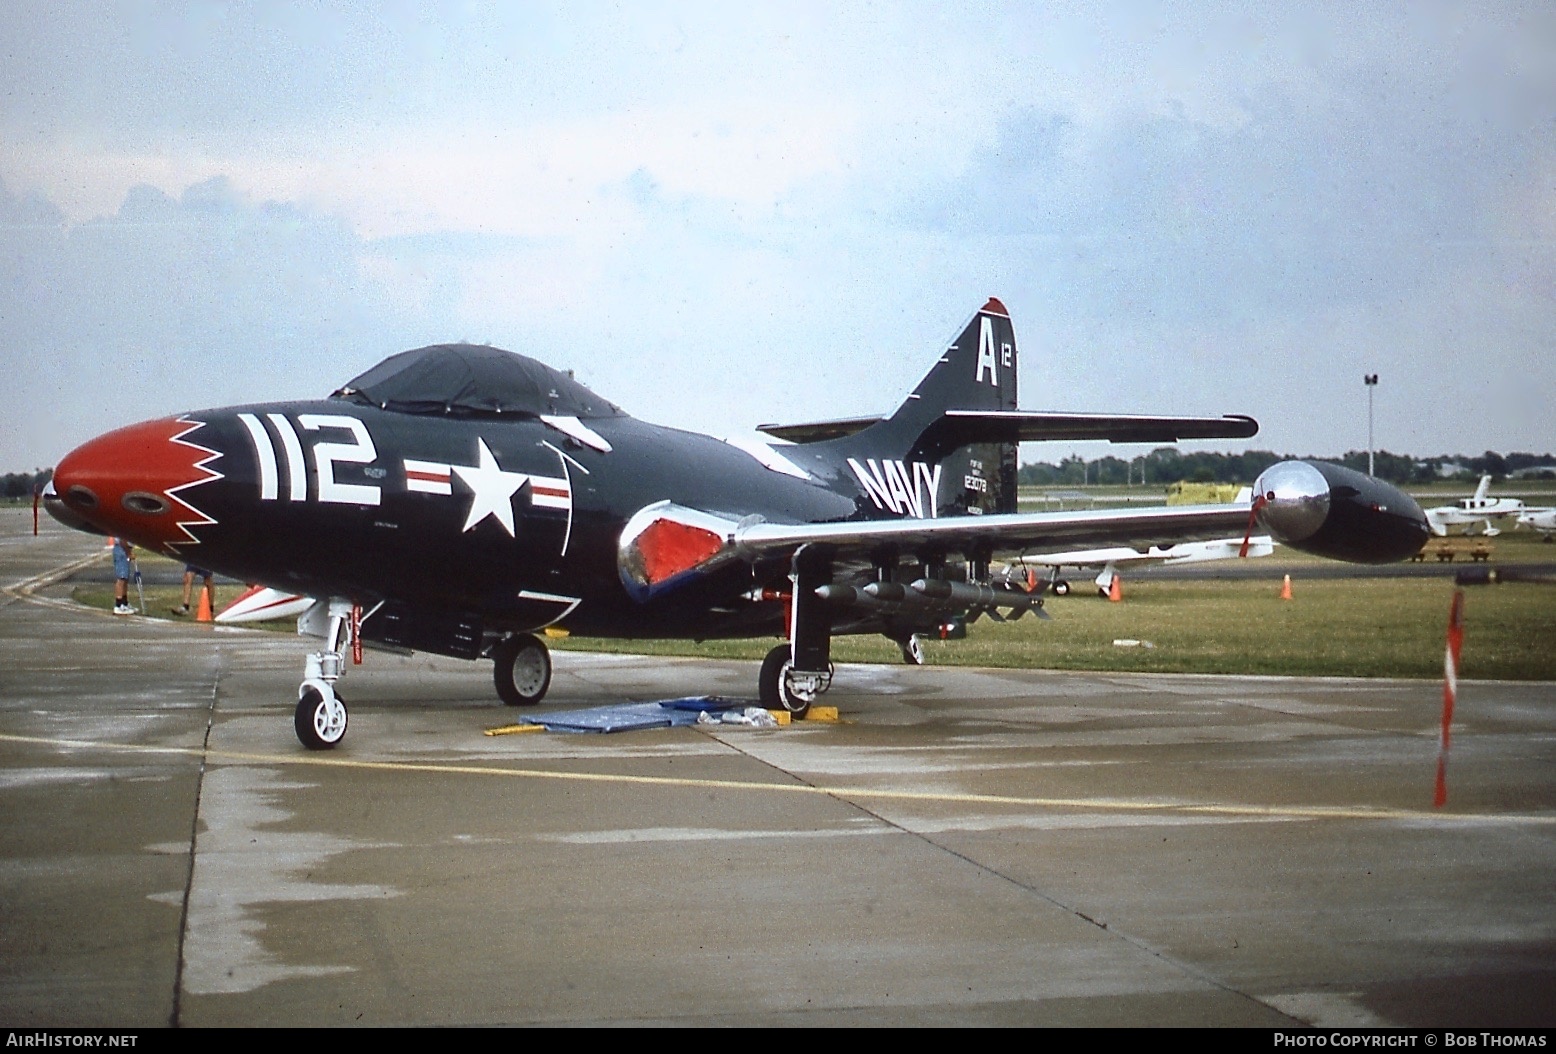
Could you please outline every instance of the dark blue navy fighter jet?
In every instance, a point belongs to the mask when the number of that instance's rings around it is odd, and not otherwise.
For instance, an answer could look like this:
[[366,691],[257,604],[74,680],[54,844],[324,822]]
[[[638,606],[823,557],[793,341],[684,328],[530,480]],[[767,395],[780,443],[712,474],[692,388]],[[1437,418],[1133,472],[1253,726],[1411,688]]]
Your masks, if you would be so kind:
[[773,441],[729,441],[638,421],[563,373],[524,356],[485,346],[441,345],[393,355],[323,400],[229,407],[131,425],[86,443],[59,462],[47,506],[66,524],[120,536],[237,579],[319,599],[300,622],[326,640],[307,660],[294,719],[301,742],[317,750],[340,743],[348,718],[334,684],[363,642],[494,662],[497,694],[513,706],[538,703],[550,684],[551,660],[539,631],[553,625],[581,635],[626,638],[783,637],[762,664],[757,684],[763,704],[802,715],[831,681],[830,641],[837,634],[882,633],[915,655],[917,635],[981,617],[1010,618],[1041,609],[1046,583],[1007,571],[1024,553],[1083,547],[1160,544],[1243,535],[1258,527],[1293,548],[1354,562],[1394,562],[1420,549],[1429,528],[1415,501],[1377,480],[1325,463],[1284,462],[1261,474],[1250,503],[1073,512],[1017,512],[1017,444],[1022,441],[1100,439],[1152,443],[1253,436],[1258,425],[1249,417],[1190,418],[1034,412],[1017,408],[1017,345],[1007,310],[991,298],[944,349],[920,384],[891,416],[760,427]]

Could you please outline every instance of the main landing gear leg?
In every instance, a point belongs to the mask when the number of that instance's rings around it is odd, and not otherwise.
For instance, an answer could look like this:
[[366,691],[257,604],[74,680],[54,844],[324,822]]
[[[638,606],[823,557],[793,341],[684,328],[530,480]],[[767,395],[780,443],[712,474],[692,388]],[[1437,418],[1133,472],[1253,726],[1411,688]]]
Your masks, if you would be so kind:
[[332,597],[327,603],[328,625],[323,649],[308,656],[305,666],[305,676],[298,690],[299,699],[293,723],[299,740],[306,748],[313,750],[333,749],[343,738],[347,729],[348,717],[344,700],[334,691],[334,683],[344,673],[345,651],[350,635],[351,601]]
[[782,709],[802,719],[816,697],[830,687],[832,672],[830,657],[831,614],[827,604],[815,595],[816,588],[832,580],[830,555],[809,545],[801,547],[794,556],[791,575],[792,593],[788,643],[774,648],[764,659],[759,676],[759,694],[762,705],[769,709]]

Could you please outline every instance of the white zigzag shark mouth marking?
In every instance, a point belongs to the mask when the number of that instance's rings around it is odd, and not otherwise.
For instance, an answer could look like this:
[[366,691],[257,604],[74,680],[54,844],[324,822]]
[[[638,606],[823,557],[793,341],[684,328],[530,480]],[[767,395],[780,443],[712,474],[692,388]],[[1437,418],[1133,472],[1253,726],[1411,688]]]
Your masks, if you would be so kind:
[[170,437],[170,442],[204,455],[191,463],[190,471],[204,473],[203,477],[169,488],[165,492],[168,498],[182,506],[195,518],[177,520],[174,526],[183,532],[187,540],[166,542],[168,550],[176,550],[191,545],[199,545],[201,540],[194,532],[193,528],[215,525],[218,521],[184,497],[183,492],[226,477],[222,473],[210,467],[210,463],[223,456],[221,452],[190,441],[185,437],[205,426],[206,422],[183,416],[176,421],[189,427]]

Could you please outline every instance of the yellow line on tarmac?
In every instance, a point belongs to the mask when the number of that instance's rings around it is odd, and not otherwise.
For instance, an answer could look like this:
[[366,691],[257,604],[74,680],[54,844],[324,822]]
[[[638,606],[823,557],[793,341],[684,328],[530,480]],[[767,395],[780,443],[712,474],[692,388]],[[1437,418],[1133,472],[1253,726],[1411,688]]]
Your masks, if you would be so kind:
[[1556,815],[1526,814],[1463,814],[1363,806],[1264,806],[1136,799],[1092,798],[1053,798],[990,794],[905,791],[836,786],[569,772],[446,763],[367,761],[317,754],[277,755],[195,748],[163,747],[0,734],[0,742],[149,755],[187,756],[217,762],[319,767],[357,770],[499,777],[707,790],[754,791],[891,801],[1110,812],[1141,812],[1260,819],[1317,819],[1428,822],[1438,824],[1556,825]]

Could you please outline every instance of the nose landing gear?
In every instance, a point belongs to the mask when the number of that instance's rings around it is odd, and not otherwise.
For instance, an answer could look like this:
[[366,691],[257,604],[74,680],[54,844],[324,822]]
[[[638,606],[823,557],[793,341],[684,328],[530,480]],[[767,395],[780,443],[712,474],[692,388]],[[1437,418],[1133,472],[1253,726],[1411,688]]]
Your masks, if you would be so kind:
[[328,627],[324,634],[325,647],[306,658],[304,679],[298,689],[298,702],[294,717],[294,729],[301,744],[311,750],[333,749],[343,739],[349,719],[344,700],[334,691],[334,684],[344,672],[345,650],[352,638],[352,602],[339,597],[316,603],[299,621],[303,625],[327,615]]

